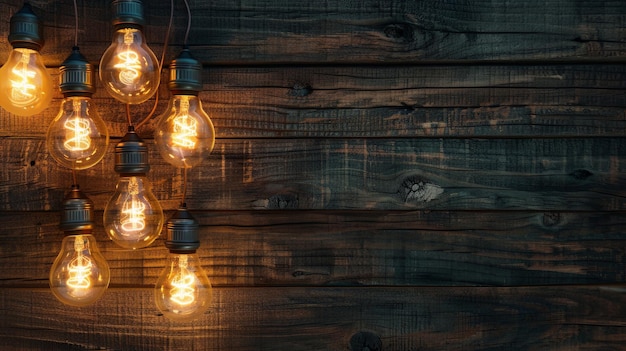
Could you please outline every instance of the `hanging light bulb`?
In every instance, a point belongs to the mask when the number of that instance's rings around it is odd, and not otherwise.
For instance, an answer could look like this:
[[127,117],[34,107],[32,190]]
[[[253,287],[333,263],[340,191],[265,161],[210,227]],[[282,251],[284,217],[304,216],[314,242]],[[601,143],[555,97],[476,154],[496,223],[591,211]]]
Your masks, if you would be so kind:
[[110,272],[108,264],[97,248],[96,241],[91,232],[93,228],[92,216],[93,208],[93,202],[89,199],[79,190],[78,186],[74,186],[72,190],[66,197],[64,201],[64,213],[61,223],[62,230],[68,235],[63,239],[61,251],[55,260],[50,270],[49,279],[50,288],[57,299],[66,304],[76,306],[85,306],[93,303],[103,295],[109,285],[110,277]]
[[168,221],[166,225],[167,237],[166,246],[169,250],[167,265],[158,278],[155,287],[155,298],[157,307],[167,318],[177,321],[188,321],[199,317],[207,310],[212,298],[212,289],[209,279],[200,264],[196,251],[199,246],[198,235],[198,223],[183,205]]
[[104,122],[98,113],[91,97],[95,91],[94,72],[92,67],[80,52],[78,47],[74,47],[72,52],[60,67],[60,89],[64,96],[59,113],[50,125],[47,134],[47,141],[48,149],[52,157],[63,166],[77,170],[89,168],[98,163],[105,155],[109,140],[108,130]]
[[147,45],[142,30],[144,22],[142,1],[136,0],[116,0],[112,2],[114,16],[113,23],[115,30],[112,43],[103,54],[100,62],[99,73],[101,81],[110,95],[121,102],[129,104],[138,104],[144,102],[154,95],[158,88],[160,80],[160,76],[158,60],[153,52]]
[[149,169],[147,147],[141,138],[134,132],[134,128],[130,126],[128,132],[115,147],[115,171],[120,174],[115,193],[107,204],[104,213],[104,224],[106,232],[112,240],[122,247],[133,249],[142,248],[151,244],[160,234],[164,219],[162,209],[157,199],[152,193],[150,183],[146,176]]
[[155,142],[162,157],[173,166],[180,168],[190,168],[198,164],[212,151],[215,141],[215,131],[211,120],[202,108],[198,93],[202,90],[201,75],[202,65],[192,56],[186,47],[177,58],[170,63],[170,79],[168,86],[173,96],[165,113],[159,117],[155,130]]
[[39,52],[44,43],[42,29],[39,20],[32,10],[30,4],[25,3],[22,9],[12,16],[10,22],[10,31],[8,39],[13,48],[6,62],[0,69],[0,105],[7,111],[17,115],[28,116],[40,113],[49,106],[52,98],[52,81]]

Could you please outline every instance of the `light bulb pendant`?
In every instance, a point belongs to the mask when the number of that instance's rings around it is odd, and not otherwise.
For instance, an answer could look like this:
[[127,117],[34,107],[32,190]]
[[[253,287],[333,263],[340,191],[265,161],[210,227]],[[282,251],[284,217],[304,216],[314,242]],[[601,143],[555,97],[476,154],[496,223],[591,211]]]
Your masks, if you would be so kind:
[[167,265],[160,275],[155,286],[155,298],[158,309],[168,318],[175,321],[189,321],[199,317],[208,309],[212,298],[212,289],[210,281],[201,266],[196,251],[199,246],[198,235],[198,223],[184,205],[168,220],[166,227],[167,235],[166,247],[170,250],[167,260]]
[[99,115],[91,97],[95,91],[94,72],[93,67],[80,52],[78,47],[74,47],[71,53],[62,64],[60,68],[60,90],[64,97],[60,110],[48,129],[47,138],[47,146],[52,157],[63,166],[76,170],[89,168],[100,162],[106,153],[109,141],[108,130],[105,123]]
[[204,159],[213,149],[215,141],[215,132],[213,124],[208,114],[204,111],[198,95],[202,88],[201,76],[202,66],[197,60],[193,58],[189,50],[185,48],[176,59],[170,63],[170,80],[167,85],[172,94],[167,110],[159,117],[155,130],[155,141],[163,159],[175,167],[182,168],[191,168],[201,163]]
[[95,238],[91,233],[93,226],[93,202],[82,193],[77,186],[73,186],[72,190],[66,197],[63,204],[64,208],[60,227],[67,236],[63,240],[61,250],[50,270],[49,279],[50,288],[57,299],[66,304],[80,307],[94,303],[102,296],[108,287],[110,280],[110,270],[107,262],[98,250]]
[[128,132],[115,147],[115,171],[120,174],[115,192],[105,207],[103,220],[106,232],[115,243],[124,248],[135,249],[149,246],[160,234],[164,220],[163,212],[158,200],[152,193],[150,183],[145,175],[150,169],[148,161],[148,153],[147,146],[135,132],[131,125]]
[[43,28],[38,18],[32,10],[30,4],[25,3],[23,7],[11,17],[9,34],[8,39],[13,48],[7,60],[0,70],[0,106],[11,113],[22,116],[30,116],[40,113],[49,106],[52,98],[52,81],[39,52],[44,43],[43,34]]

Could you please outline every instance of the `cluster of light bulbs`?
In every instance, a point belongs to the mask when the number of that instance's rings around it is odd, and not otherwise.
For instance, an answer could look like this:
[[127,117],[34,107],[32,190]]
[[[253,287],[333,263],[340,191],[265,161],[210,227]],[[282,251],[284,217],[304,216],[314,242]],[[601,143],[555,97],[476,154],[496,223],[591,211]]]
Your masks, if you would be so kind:
[[[198,223],[183,204],[165,224],[162,208],[153,193],[146,175],[149,170],[147,146],[135,132],[129,117],[129,131],[115,147],[115,170],[120,175],[115,192],[104,209],[103,225],[110,239],[123,248],[136,249],[147,247],[157,239],[165,226],[167,234],[166,246],[169,250],[167,265],[157,280],[155,288],[156,305],[166,317],[175,320],[191,320],[201,315],[208,309],[211,298],[211,284],[200,264],[196,251],[199,246]],[[64,97],[59,112],[49,127],[46,139],[48,150],[56,161],[74,172],[92,167],[102,160],[108,148],[109,138],[106,124],[100,116],[91,97],[95,91],[94,69],[75,46],[60,68],[60,89]],[[49,279],[52,292],[63,303],[75,306],[86,306],[98,300],[109,286],[110,272],[107,262],[99,252],[93,234],[93,204],[74,183],[65,199],[61,227],[66,235],[62,243],[62,248],[51,269]],[[167,162],[184,171],[198,165],[213,149],[215,138],[213,124],[201,105],[198,94],[201,89],[201,66],[185,48],[179,56],[171,62],[169,88],[173,96],[166,111],[158,118],[154,137],[160,153]],[[143,8],[140,0],[113,0],[114,32],[112,43],[102,55],[99,66],[99,77],[108,94],[124,104],[139,104],[148,100],[157,92],[160,82],[160,64],[154,53],[147,45],[142,32]],[[41,113],[51,102],[53,84],[39,53],[43,44],[42,27],[28,3],[12,17],[9,40],[14,49],[0,71],[0,106],[12,114],[26,116]]]

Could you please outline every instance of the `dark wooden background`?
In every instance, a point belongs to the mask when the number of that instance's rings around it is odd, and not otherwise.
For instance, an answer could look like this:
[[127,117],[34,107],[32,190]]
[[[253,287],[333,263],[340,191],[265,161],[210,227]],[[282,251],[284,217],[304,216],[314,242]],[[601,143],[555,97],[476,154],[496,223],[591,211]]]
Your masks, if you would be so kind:
[[[191,173],[188,205],[201,223],[201,258],[215,288],[212,309],[194,323],[171,323],[155,308],[152,287],[167,255],[162,238],[149,248],[133,252],[116,247],[101,229],[101,213],[117,182],[111,152],[97,167],[78,173],[83,190],[96,202],[98,228],[95,234],[112,270],[111,287],[99,302],[87,308],[67,307],[56,300],[48,288],[47,275],[64,235],[58,229],[61,201],[70,184],[70,172],[56,164],[45,149],[45,131],[58,110],[61,96],[57,90],[52,106],[39,116],[23,117],[0,113],[0,350],[386,350],[626,350],[626,138],[626,2],[589,0],[507,1],[461,0],[395,1],[191,0],[193,23],[189,42],[193,52],[205,65],[201,98],[215,125],[218,139],[211,157]],[[69,54],[74,38],[72,1],[30,0],[45,25],[46,45],[41,53],[56,80],[59,63]],[[95,65],[111,39],[109,1],[100,0],[79,1],[81,50]],[[181,198],[182,174],[163,162],[152,147],[150,180],[169,216]],[[159,57],[169,14],[169,1],[145,0],[148,40]],[[111,149],[125,131],[124,107],[99,90],[95,97],[112,135]],[[19,0],[0,0],[0,62],[4,62],[10,49],[6,39],[10,15],[22,6]],[[167,63],[179,52],[187,23],[182,2],[178,0]],[[149,102],[131,110],[138,120],[148,113]],[[162,85],[158,112],[163,111],[170,93]],[[152,122],[138,131],[151,146]]]

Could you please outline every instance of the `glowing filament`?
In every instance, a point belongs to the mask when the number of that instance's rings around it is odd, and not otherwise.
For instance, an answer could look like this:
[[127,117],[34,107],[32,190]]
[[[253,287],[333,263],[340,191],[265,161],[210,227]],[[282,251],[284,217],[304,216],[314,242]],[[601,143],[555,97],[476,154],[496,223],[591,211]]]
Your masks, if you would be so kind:
[[145,212],[146,206],[142,201],[137,198],[139,193],[138,184],[136,178],[131,178],[128,188],[128,191],[130,195],[130,199],[124,202],[122,210],[121,226],[123,230],[122,235],[129,235],[134,232],[142,231],[146,226]]
[[197,139],[197,121],[193,118],[189,117],[188,113],[189,103],[188,99],[182,99],[180,103],[180,115],[176,116],[173,121],[173,126],[172,143],[183,148],[192,148],[195,146]]
[[83,239],[80,236],[75,239],[74,249],[76,253],[76,257],[72,259],[68,265],[69,278],[68,278],[66,283],[70,288],[78,290],[86,289],[91,287],[91,282],[89,277],[91,273],[92,263],[90,259],[83,255],[84,245]]
[[[116,55],[120,63],[115,64],[114,67],[119,70],[119,79],[122,84],[127,85],[131,85],[141,76],[141,64],[138,53],[130,49],[125,50]],[[124,43],[128,46],[132,45],[134,40],[132,30],[126,30],[124,37]]]
[[15,77],[15,80],[11,79],[10,81],[11,87],[11,101],[17,105],[21,106],[25,106],[30,104],[37,99],[34,91],[37,86],[31,81],[36,75],[36,73],[28,68],[30,58],[30,54],[26,52],[23,52],[20,58],[20,62],[11,71]]
[[171,291],[171,300],[181,306],[189,305],[195,301],[195,291],[194,287],[195,277],[187,268],[188,260],[186,255],[181,255],[179,259],[179,270],[171,281],[172,288]]
[[73,101],[73,116],[64,123],[64,126],[66,130],[66,139],[63,146],[68,150],[73,151],[83,151],[89,149],[91,145],[90,130],[90,125],[88,120],[80,116],[81,103],[78,101]]

